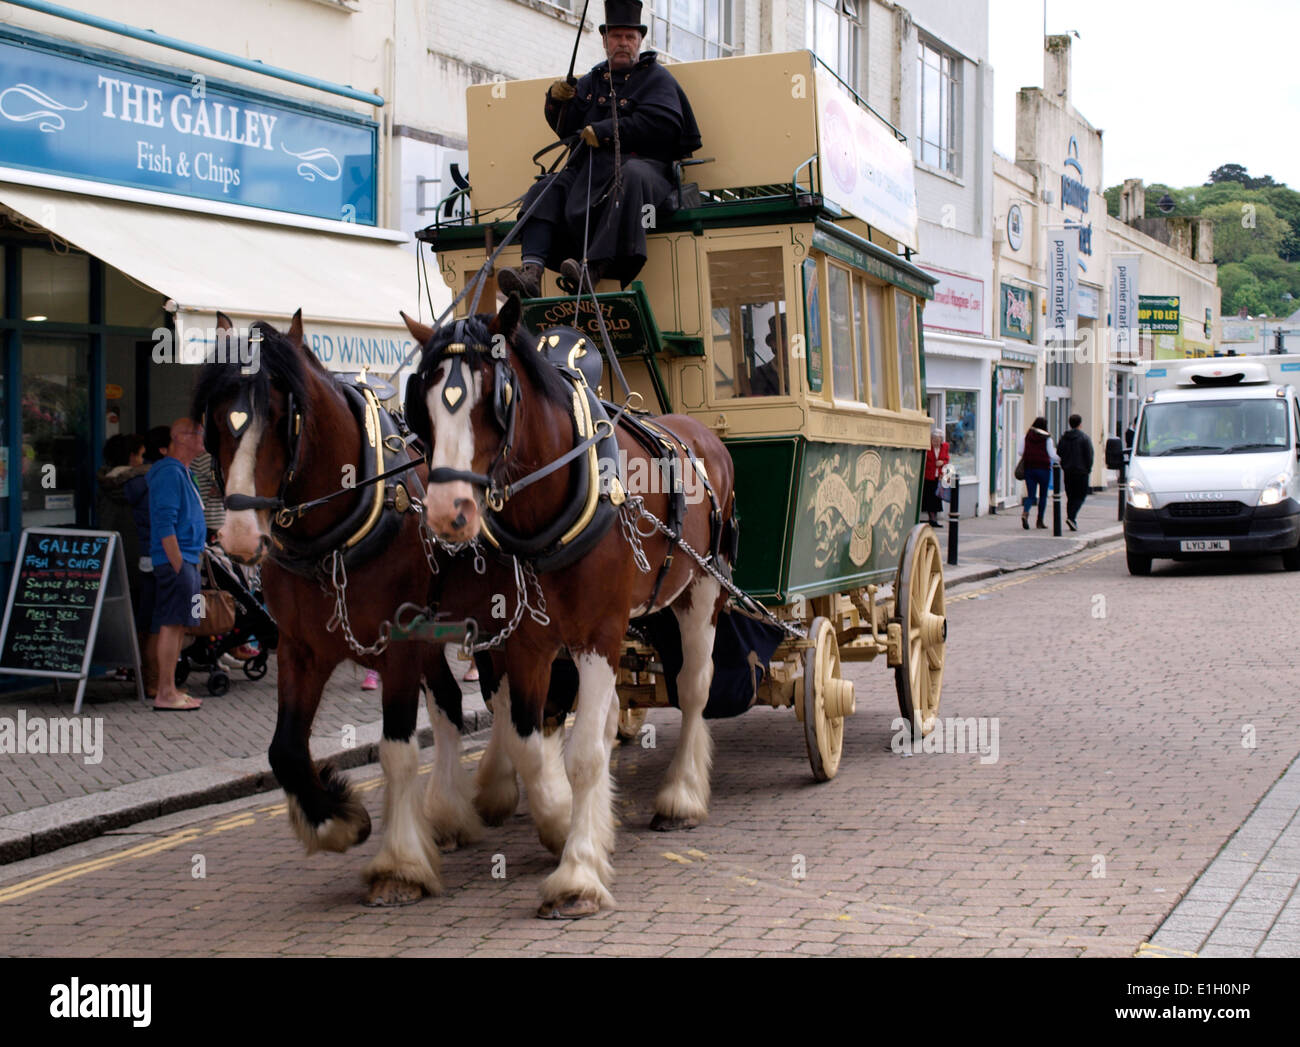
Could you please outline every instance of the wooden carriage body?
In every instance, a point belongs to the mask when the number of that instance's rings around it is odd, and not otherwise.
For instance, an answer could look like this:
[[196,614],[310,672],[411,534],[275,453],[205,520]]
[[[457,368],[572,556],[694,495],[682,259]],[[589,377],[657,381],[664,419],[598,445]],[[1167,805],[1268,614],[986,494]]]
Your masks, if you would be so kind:
[[[698,184],[699,199],[669,214],[647,213],[648,259],[636,281],[624,290],[610,280],[597,287],[599,310],[628,382],[649,409],[691,415],[719,433],[734,458],[741,539],[735,582],[782,617],[810,627],[809,638],[785,644],[766,686],[764,701],[796,707],[809,730],[852,712],[852,686],[835,698],[839,657],[869,659],[884,653],[901,674],[910,674],[906,623],[891,622],[896,602],[875,600],[878,585],[901,582],[915,536],[931,422],[926,413],[922,309],[936,281],[909,260],[918,246],[911,153],[896,130],[852,95],[807,51],[671,65],[691,101],[704,141],[697,163],[682,168],[682,181]],[[527,158],[555,140],[541,113],[546,80],[478,85],[468,91],[470,221],[440,221],[419,235],[436,250],[443,279],[455,294],[464,289],[511,228],[518,210],[488,211],[524,195],[538,173]],[[600,327],[590,298],[575,307],[547,272],[541,298],[524,303],[529,327],[577,326],[600,344]],[[656,704],[653,672],[633,671],[619,685],[626,704]],[[497,265],[520,265],[519,247],[510,245]],[[926,530],[926,555],[938,571],[937,546]],[[617,396],[606,364],[603,394]],[[803,715],[815,689],[820,713]]]

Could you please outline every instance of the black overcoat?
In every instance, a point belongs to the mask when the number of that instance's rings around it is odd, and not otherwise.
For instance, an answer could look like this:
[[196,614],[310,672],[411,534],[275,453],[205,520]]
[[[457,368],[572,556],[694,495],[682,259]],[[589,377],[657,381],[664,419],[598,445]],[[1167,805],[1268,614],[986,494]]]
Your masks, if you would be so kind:
[[[590,224],[587,255],[590,261],[601,264],[606,275],[626,285],[640,270],[646,259],[646,231],[657,221],[673,190],[672,163],[691,155],[701,144],[698,126],[686,95],[668,71],[658,63],[656,52],[648,51],[627,72],[612,74],[604,61],[578,81],[574,98],[562,104],[547,96],[543,115],[561,140],[578,134],[589,124],[601,141],[597,149],[580,144],[563,171],[539,180],[524,199],[522,214],[545,188],[546,193],[533,218],[553,223],[555,229],[547,265],[555,270],[565,257],[581,258],[590,189]],[[622,173],[615,193],[614,108],[617,104]]]

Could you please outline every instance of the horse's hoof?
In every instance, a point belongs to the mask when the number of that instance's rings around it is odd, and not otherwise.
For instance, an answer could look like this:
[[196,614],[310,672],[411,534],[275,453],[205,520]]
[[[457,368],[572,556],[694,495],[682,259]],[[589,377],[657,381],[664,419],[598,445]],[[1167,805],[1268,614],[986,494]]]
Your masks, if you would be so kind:
[[650,826],[651,830],[659,832],[668,832],[694,829],[700,824],[698,819],[683,816],[677,817],[656,813],[652,819]]
[[597,914],[601,907],[596,899],[574,895],[570,895],[553,902],[544,902],[539,908],[537,914],[538,918],[547,919],[578,919]]
[[368,907],[399,907],[413,904],[420,901],[427,893],[425,888],[419,884],[397,879],[378,879],[372,883],[364,903]]

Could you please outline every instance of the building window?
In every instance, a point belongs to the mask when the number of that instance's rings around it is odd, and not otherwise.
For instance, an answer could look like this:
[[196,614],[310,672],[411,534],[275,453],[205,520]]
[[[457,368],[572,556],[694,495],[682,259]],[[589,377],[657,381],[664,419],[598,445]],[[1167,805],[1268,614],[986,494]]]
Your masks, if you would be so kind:
[[922,38],[918,44],[918,92],[920,160],[928,165],[961,177],[962,77],[963,59]]
[[647,46],[668,57],[682,62],[730,56],[736,52],[733,9],[733,0],[655,0],[646,6],[645,18],[649,31]]
[[861,0],[806,0],[806,42],[819,58],[856,92],[860,93],[858,76],[860,36],[861,32],[858,9],[865,4]]
[[945,440],[949,444],[951,465],[961,477],[974,477],[978,475],[977,460],[977,426],[979,395],[976,391],[948,390],[944,397],[944,424]]

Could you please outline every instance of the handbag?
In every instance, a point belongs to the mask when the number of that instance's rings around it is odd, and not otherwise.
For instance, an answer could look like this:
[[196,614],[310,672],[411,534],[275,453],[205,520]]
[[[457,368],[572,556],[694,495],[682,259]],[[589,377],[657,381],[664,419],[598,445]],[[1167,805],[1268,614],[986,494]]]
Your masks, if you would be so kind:
[[1024,457],[1022,453],[1015,467],[1014,472],[1014,476],[1017,481],[1025,481],[1025,472]]
[[224,634],[234,628],[236,617],[236,609],[233,595],[217,587],[212,574],[210,561],[206,555],[202,558],[209,587],[201,588],[201,603],[202,611],[199,624],[185,627],[185,631],[188,635],[199,636],[214,636]]

